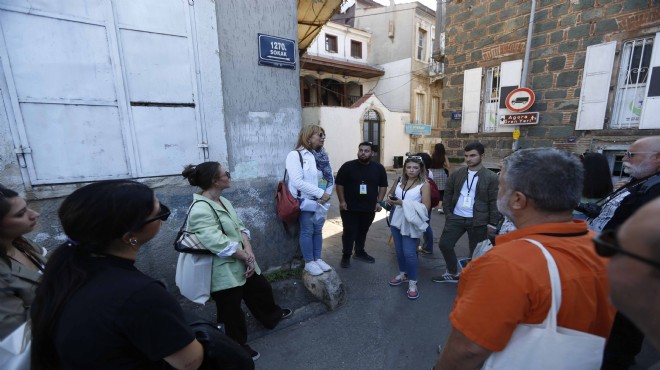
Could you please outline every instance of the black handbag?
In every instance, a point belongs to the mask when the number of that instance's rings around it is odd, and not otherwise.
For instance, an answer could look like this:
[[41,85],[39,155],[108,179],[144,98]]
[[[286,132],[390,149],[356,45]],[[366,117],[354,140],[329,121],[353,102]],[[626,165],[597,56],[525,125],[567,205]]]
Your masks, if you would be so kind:
[[193,206],[200,202],[206,203],[213,211],[216,216],[219,225],[223,233],[225,233],[224,229],[214,209],[210,203],[202,200],[198,200],[191,205],[189,209],[183,224],[178,233],[173,244],[176,251],[181,253],[200,254],[207,254],[211,255],[215,254],[206,248],[193,232],[188,231],[188,218]]

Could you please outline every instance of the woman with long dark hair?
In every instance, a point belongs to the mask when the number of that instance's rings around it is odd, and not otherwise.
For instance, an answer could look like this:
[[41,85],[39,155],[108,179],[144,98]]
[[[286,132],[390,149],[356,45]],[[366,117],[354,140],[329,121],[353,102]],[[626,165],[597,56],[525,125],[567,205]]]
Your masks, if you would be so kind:
[[262,276],[250,242],[250,232],[239,218],[230,201],[222,196],[223,191],[231,187],[230,173],[217,162],[206,162],[196,165],[187,165],[182,174],[191,185],[199,187],[201,192],[193,194],[193,201],[188,218],[188,229],[195,234],[207,249],[214,253],[212,265],[211,284],[211,296],[216,304],[218,322],[224,323],[226,334],[240,345],[255,361],[261,355],[247,344],[247,328],[241,304],[243,300],[253,316],[267,328],[272,329],[282,320],[290,316],[293,311],[281,308],[275,303],[271,284]]
[[[613,191],[613,184],[609,164],[607,159],[603,154],[597,153],[586,153],[582,158],[582,162],[584,169],[584,180],[582,197],[579,203],[595,203],[604,198]],[[578,211],[574,211],[573,216],[577,219],[587,219],[586,215]]]
[[28,311],[35,297],[35,292],[45,266],[45,260],[46,250],[30,242],[24,235],[32,231],[36,226],[40,214],[27,206],[26,202],[15,192],[0,184],[0,339],[4,338],[26,322],[28,315]]
[[31,311],[33,340],[32,347],[32,369],[160,369],[167,364],[177,369],[197,369],[203,361],[203,349],[184,320],[182,309],[161,283],[143,274],[133,266],[139,250],[158,233],[162,222],[170,215],[169,209],[158,201],[150,187],[137,182],[125,180],[113,180],[94,183],[76,190],[64,200],[59,210],[59,218],[68,240],[53,253],[38,289]]
[[449,173],[449,164],[444,145],[442,143],[438,143],[434,145],[434,150],[431,157],[431,161],[430,168],[433,173],[433,179],[437,186],[440,193],[441,200],[439,205],[437,207],[438,211],[442,211],[442,200],[444,193],[446,183]]

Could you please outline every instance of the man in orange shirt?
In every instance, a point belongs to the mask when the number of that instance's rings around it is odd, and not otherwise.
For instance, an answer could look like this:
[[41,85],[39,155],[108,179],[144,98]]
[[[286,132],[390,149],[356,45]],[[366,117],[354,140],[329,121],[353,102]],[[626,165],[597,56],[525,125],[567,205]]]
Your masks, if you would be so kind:
[[[547,317],[551,302],[551,288],[547,261],[537,247],[521,238],[533,239],[544,245],[555,261],[558,268],[562,287],[562,298],[558,316],[558,326],[605,337],[609,334],[614,314],[608,300],[608,287],[605,260],[595,254],[591,238],[595,235],[588,230],[586,221],[572,220],[572,211],[580,200],[583,177],[583,169],[580,161],[566,153],[551,148],[523,149],[507,157],[500,175],[497,206],[500,212],[514,222],[518,230],[499,236],[493,249],[470,263],[462,272],[458,287],[458,293],[450,318],[452,329],[434,369],[479,369],[491,353],[504,350],[518,324],[540,324]],[[539,348],[539,352],[553,351],[551,348]],[[597,358],[602,353],[594,353]]]

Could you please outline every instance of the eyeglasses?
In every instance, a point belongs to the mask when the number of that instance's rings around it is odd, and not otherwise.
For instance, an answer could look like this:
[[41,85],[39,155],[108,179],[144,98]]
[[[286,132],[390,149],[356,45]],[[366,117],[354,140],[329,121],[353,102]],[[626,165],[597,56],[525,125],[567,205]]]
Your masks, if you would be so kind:
[[605,230],[599,235],[593,238],[592,240],[595,246],[595,250],[597,254],[603,257],[612,257],[618,253],[648,264],[657,268],[660,268],[660,263],[627,251],[622,249],[617,239],[616,230]]
[[624,152],[624,157],[633,158],[634,156],[638,154],[642,154],[657,153],[657,152],[650,151],[648,152],[633,152],[628,151]]
[[143,222],[142,226],[148,224],[157,220],[166,221],[169,217],[171,213],[169,208],[165,205],[161,203],[160,206],[160,213],[155,217],[147,220]]
[[326,136],[326,134],[322,132],[320,132],[316,134],[321,138],[325,138]]
[[229,171],[224,171],[224,174],[229,178],[227,179],[231,179],[231,175]]

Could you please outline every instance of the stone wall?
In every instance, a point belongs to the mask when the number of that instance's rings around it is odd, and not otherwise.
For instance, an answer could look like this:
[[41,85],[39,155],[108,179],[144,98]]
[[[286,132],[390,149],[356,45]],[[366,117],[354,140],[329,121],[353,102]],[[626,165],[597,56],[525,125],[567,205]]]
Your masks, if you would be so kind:
[[[540,112],[540,124],[535,126],[521,126],[520,148],[552,146],[576,152],[598,149],[593,142],[630,143],[639,137],[660,134],[660,130],[614,130],[574,131],[575,127],[586,48],[603,42],[618,41],[617,49],[621,49],[621,41],[660,32],[660,2],[656,0],[575,0],[566,1],[538,0],[536,10],[527,84],[536,94],[536,102],[529,110]],[[460,134],[460,121],[451,121],[450,112],[462,110],[463,70],[479,67],[488,68],[510,60],[523,59],[532,1],[506,0],[459,0],[448,3],[446,9],[446,76],[444,82],[441,129],[440,133],[451,157],[458,158],[462,157],[462,149],[467,143],[478,140],[484,143],[492,156],[501,157],[511,152],[512,138],[510,133]],[[617,74],[614,70],[612,84],[616,84]],[[618,55],[615,61],[615,69],[618,64]]]

